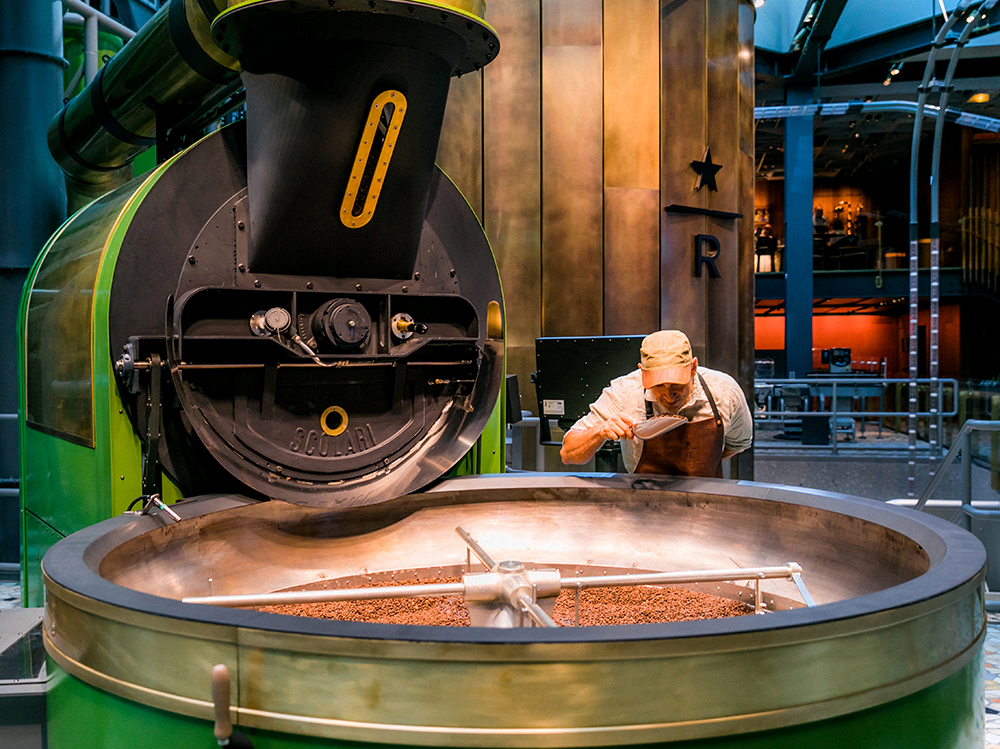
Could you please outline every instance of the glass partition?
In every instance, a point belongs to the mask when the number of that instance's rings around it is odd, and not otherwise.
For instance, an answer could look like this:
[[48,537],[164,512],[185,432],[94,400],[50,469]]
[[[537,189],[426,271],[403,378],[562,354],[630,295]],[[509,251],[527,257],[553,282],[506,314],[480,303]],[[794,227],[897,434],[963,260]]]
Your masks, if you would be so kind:
[[110,234],[123,207],[134,191],[134,185],[128,185],[97,200],[74,217],[48,248],[32,284],[28,304],[25,328],[25,415],[29,426],[82,445],[94,447],[93,360],[93,304],[97,277]]

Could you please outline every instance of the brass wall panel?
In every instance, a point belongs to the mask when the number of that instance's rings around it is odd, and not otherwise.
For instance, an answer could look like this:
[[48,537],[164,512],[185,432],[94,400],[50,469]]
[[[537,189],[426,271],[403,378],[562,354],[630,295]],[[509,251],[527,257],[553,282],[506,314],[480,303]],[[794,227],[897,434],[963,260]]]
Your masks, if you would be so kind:
[[602,23],[601,0],[542,0],[542,45],[547,46],[600,46],[602,42]]
[[634,189],[619,187],[606,187],[605,194],[604,246],[605,265],[604,335],[641,335],[657,330],[659,323],[659,218],[660,206],[658,189]]
[[[659,190],[660,151],[659,134],[659,0],[604,0],[604,166],[605,188],[628,187]],[[615,296],[620,290],[609,289],[605,296]]]
[[482,71],[452,79],[435,163],[452,179],[463,194],[482,222],[483,216],[483,104]]
[[[747,1],[739,5],[739,96],[741,187],[741,210],[747,218],[739,222],[739,296],[738,300],[739,318],[739,371],[733,373],[744,389],[749,401],[752,402],[755,352],[754,310],[755,302],[754,249],[754,224],[750,211],[753,206],[755,171],[754,133],[755,77],[754,26],[755,11]],[[732,461],[732,477],[747,480],[754,480],[754,457],[752,448]]]
[[[705,116],[707,143],[711,148],[714,163],[724,165],[717,175],[718,193],[702,188],[708,209],[739,213],[745,205],[746,221],[753,225],[752,191],[748,202],[741,201],[740,107],[738,54],[739,48],[738,0],[705,0],[707,26]],[[720,258],[716,262],[722,277],[718,279],[705,278],[705,365],[736,375],[739,369],[739,245],[739,226],[743,221],[708,219],[708,232],[719,239],[721,250]]]
[[534,410],[535,396],[529,377],[534,368],[534,341],[541,333],[541,127],[540,0],[505,0],[488,4],[486,19],[496,30],[501,42],[501,53],[483,72],[483,223],[497,259],[504,292],[506,316],[507,372],[517,374],[523,402]]
[[[706,23],[705,0],[660,0],[661,80],[660,88],[661,206],[675,204],[705,208],[707,187],[695,193],[696,174],[690,166],[691,161],[702,159],[707,142],[705,114],[706,80]],[[706,340],[704,287],[707,279],[694,277],[694,236],[706,232],[706,220],[699,216],[664,213],[661,217],[660,251],[661,255],[660,327],[682,329],[689,336],[696,356],[704,363]]]
[[600,0],[545,0],[542,15],[542,329],[545,336],[602,334],[603,328],[603,125],[601,32],[602,12]]
[[[663,159],[661,182],[663,206],[675,204],[746,215],[752,233],[752,184],[745,173],[753,167],[752,138],[752,92],[741,91],[741,42],[752,44],[752,29],[741,32],[742,5],[753,11],[744,0],[689,0],[677,3],[661,3],[662,78],[661,125]],[[743,220],[665,215],[661,225],[661,319],[664,327],[679,327],[687,332],[701,363],[739,376],[744,368],[741,362],[744,331],[740,324],[744,316],[747,250],[752,254]],[[720,252],[715,264],[722,278],[710,278],[706,268],[699,279],[694,273],[695,234],[708,234],[719,240]],[[696,175],[690,162],[702,159],[705,149],[710,147],[713,163],[722,167],[716,175],[717,190],[694,190]]]
[[659,123],[659,0],[604,0],[603,78],[604,84],[604,333],[608,335],[649,333],[659,327],[660,308],[659,291],[660,136]]

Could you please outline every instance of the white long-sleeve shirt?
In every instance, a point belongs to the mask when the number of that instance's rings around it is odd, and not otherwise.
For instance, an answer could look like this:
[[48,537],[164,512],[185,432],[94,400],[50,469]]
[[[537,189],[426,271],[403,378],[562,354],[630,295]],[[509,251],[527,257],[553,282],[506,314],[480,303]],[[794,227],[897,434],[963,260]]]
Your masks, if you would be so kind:
[[[699,366],[697,371],[704,379],[715,400],[724,427],[724,449],[737,453],[751,446],[753,438],[753,420],[743,392],[735,380],[727,374]],[[651,401],[654,415],[666,413],[643,387],[640,369],[615,379],[603,391],[601,395],[590,407],[590,413],[579,419],[570,430],[589,428],[608,420],[616,413],[623,414],[638,422],[646,418],[646,401]],[[691,394],[678,413],[692,421],[705,418],[714,418],[710,404],[696,375]],[[630,473],[634,472],[642,453],[643,441],[634,438],[620,440],[624,464]]]

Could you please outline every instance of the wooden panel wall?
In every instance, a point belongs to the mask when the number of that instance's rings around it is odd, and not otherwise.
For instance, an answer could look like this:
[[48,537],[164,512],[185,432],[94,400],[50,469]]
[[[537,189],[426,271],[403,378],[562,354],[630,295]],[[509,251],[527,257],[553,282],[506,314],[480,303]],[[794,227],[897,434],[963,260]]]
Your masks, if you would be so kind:
[[659,328],[659,230],[661,206],[659,196],[660,153],[659,132],[659,0],[604,0],[604,333],[608,335],[643,334]]
[[[741,171],[739,98],[738,75],[739,28],[737,6],[730,0],[708,0],[706,4],[706,24],[709,31],[706,42],[705,142],[712,147],[713,160],[724,167],[717,175],[718,193],[703,189],[707,208],[729,212],[741,212]],[[721,279],[702,278],[705,291],[705,365],[736,375],[739,368],[738,332],[739,328],[739,309],[736,301],[739,296],[739,230],[742,223],[753,226],[752,206],[746,206],[746,223],[729,219],[707,219],[707,232],[719,239],[723,256],[717,264],[722,275]]]
[[[752,373],[752,215],[753,85],[752,6],[745,0],[488,0],[486,18],[499,33],[500,55],[480,74],[453,81],[438,161],[459,185],[481,217],[498,261],[505,294],[508,372],[518,374],[523,406],[534,410],[536,403],[529,376],[534,370],[534,339],[538,336],[643,334],[664,326],[687,330],[702,363],[736,373],[743,367],[745,337],[749,342],[749,369]],[[700,233],[714,234],[722,244],[722,282],[712,287],[693,275],[693,236]],[[719,193],[694,190],[696,176],[689,163],[702,158],[706,145],[723,168],[718,177]],[[672,203],[747,214],[745,222],[666,214],[662,208]]]
[[501,47],[499,56],[484,69],[483,174],[484,196],[483,223],[498,262],[505,297],[507,372],[518,374],[522,405],[534,411],[536,401],[529,374],[535,370],[534,341],[542,332],[541,265],[542,261],[541,212],[541,0],[504,0],[488,4],[486,20],[497,30]]
[[436,160],[437,165],[456,183],[482,222],[483,215],[483,71],[478,71],[451,80],[449,93]]
[[[690,166],[691,161],[702,159],[706,145],[706,26],[705,2],[660,0],[660,46],[661,72],[659,137],[661,146],[660,198],[662,207],[675,204],[708,209],[708,188],[695,192],[696,176]],[[660,299],[660,327],[681,329],[686,332],[701,363],[711,365],[705,358],[706,335],[703,290],[705,278],[694,278],[694,235],[707,233],[706,218],[695,215],[662,213],[661,218],[660,251],[661,276]]]
[[589,335],[603,330],[603,282],[602,101],[601,0],[545,0],[542,6],[542,325],[545,336]]

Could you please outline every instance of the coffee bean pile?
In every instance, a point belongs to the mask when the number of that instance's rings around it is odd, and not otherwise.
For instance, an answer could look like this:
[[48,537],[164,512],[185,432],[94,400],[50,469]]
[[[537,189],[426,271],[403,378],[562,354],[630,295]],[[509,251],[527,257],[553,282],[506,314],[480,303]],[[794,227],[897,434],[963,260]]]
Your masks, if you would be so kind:
[[[591,588],[580,590],[579,617],[579,626],[599,626],[686,621],[739,616],[752,613],[753,608],[743,602],[699,592],[676,588],[662,588],[651,586],[628,586],[626,587]],[[563,589],[556,600],[553,619],[562,626],[574,626],[575,591]]]
[[[579,626],[597,626],[684,621],[739,616],[752,613],[752,607],[742,602],[685,589],[647,586],[591,588],[580,590]],[[462,596],[434,597],[302,604],[260,607],[260,611],[305,617],[376,623],[446,626],[470,626],[469,615]],[[561,626],[574,626],[575,590],[563,589],[556,600],[553,619]],[[375,583],[362,587],[380,587],[392,585],[432,584],[461,582],[461,578],[452,577],[418,581]]]
[[[462,595],[427,597],[297,604],[259,607],[259,611],[304,617],[376,623],[446,626],[470,626],[470,618]],[[462,581],[458,576],[428,580],[412,580],[397,582],[372,583],[358,587],[370,588],[403,585],[457,583]]]

